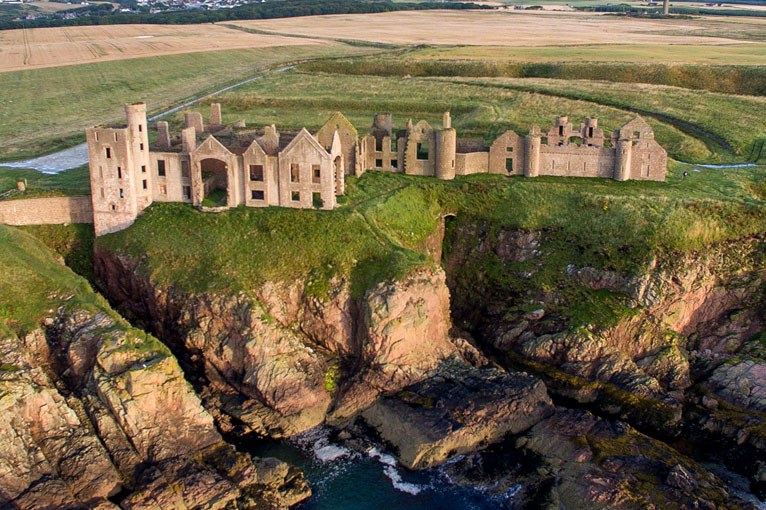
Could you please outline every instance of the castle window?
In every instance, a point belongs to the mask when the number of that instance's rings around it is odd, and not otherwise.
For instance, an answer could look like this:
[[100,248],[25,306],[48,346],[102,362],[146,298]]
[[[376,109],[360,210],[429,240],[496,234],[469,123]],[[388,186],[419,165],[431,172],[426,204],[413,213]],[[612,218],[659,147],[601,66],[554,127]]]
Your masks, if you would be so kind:
[[295,191],[291,193],[291,200],[294,202],[300,202],[300,192],[297,192]]
[[103,178],[103,167],[101,166],[99,166],[99,174],[100,178],[104,179]]
[[506,169],[508,172],[512,172],[513,170],[513,158],[506,158],[506,164],[505,162]]
[[427,143],[418,143],[417,146],[417,159],[420,160],[428,160],[429,158],[429,148]]
[[141,171],[142,173],[146,173],[146,165],[142,165],[141,167]]
[[111,210],[114,211],[116,210],[116,206],[113,204],[111,204]]
[[99,135],[98,131],[95,131],[94,133],[94,137],[95,141],[99,141]]
[[396,138],[391,137],[391,152],[396,152],[397,150],[397,142]]
[[191,199],[191,187],[189,186],[183,186],[183,194],[185,199]]
[[117,167],[117,171],[118,179],[122,179],[122,174],[121,167]]
[[398,163],[398,161],[396,160],[391,160],[391,161],[390,165],[391,169],[397,169]]
[[249,165],[250,179],[252,181],[256,181],[261,182],[264,180],[263,173],[263,165]]
[[165,185],[160,185],[159,188],[160,194],[167,195],[167,186]]
[[376,159],[375,162],[375,167],[378,168],[382,168],[383,164],[382,159]]
[[316,193],[316,192],[312,194],[312,204],[314,208],[322,208],[323,206],[323,201],[321,197],[321,193]]
[[564,126],[559,126],[559,136],[563,136],[564,132]]
[[144,149],[144,145],[145,144],[141,143],[138,145],[140,146],[140,150],[143,151]]
[[383,142],[382,138],[376,138],[376,151],[381,152],[383,149],[382,142]]
[[260,190],[251,190],[251,198],[254,200],[264,200],[264,191]]
[[114,140],[115,142],[119,140],[118,135],[117,133],[114,133]]
[[296,163],[292,163],[290,166],[290,181],[294,183],[296,183],[300,182],[299,169],[299,165]]
[[588,137],[593,137],[593,127],[589,127],[588,130]]
[[141,132],[143,131],[143,127],[140,123],[138,126],[138,131]]
[[312,183],[320,183],[321,181],[321,172],[320,165],[312,165]]
[[181,176],[184,178],[189,178],[190,176],[190,163],[191,162],[183,160],[185,161],[181,161]]
[[647,165],[646,168],[646,177],[649,177],[650,175],[650,165]]
[[105,149],[106,157],[107,159],[111,159],[111,148],[107,147]]
[[166,165],[164,160],[158,160],[157,162],[158,176],[163,177],[167,176],[166,175]]
[[143,180],[142,183],[142,188],[146,190],[147,188],[148,190],[148,185],[147,180]]
[[509,145],[506,149],[506,152],[512,153],[514,150],[514,148],[510,146]]
[[124,193],[122,188],[119,189],[119,194],[120,198],[124,198]]

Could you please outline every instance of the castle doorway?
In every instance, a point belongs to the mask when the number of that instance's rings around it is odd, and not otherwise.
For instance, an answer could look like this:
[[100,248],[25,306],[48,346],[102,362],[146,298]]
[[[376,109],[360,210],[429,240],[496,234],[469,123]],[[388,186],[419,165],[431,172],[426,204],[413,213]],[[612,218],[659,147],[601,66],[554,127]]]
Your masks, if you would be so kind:
[[209,207],[220,207],[227,206],[229,201],[229,192],[228,165],[224,161],[213,158],[208,158],[200,161],[200,167],[203,186],[203,196],[202,205]]

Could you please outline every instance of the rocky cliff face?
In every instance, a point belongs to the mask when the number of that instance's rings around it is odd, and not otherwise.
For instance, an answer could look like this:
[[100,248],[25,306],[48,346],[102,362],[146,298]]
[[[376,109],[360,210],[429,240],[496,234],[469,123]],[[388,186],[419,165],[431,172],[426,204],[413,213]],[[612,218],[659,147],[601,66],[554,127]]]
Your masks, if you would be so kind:
[[121,508],[126,509],[187,508],[235,508],[231,505],[261,505],[265,508],[283,508],[309,496],[310,492],[301,475],[277,460],[253,460],[224,442],[172,356],[156,339],[116,322],[109,314],[67,310],[63,306],[45,319],[42,326],[21,337],[7,333],[0,338],[0,495],[2,507],[29,509]]
[[543,379],[551,393],[563,402],[575,401],[602,416],[624,419],[643,431],[664,438],[675,437],[698,442],[698,451],[711,446],[711,453],[726,451],[730,466],[750,476],[755,490],[763,490],[766,468],[763,464],[766,417],[762,409],[764,347],[755,337],[764,327],[764,242],[756,238],[710,247],[702,252],[649,260],[641,270],[628,274],[613,269],[593,267],[562,257],[555,244],[546,241],[546,232],[497,231],[487,224],[461,223],[451,234],[452,243],[444,261],[455,300],[452,310],[457,321],[474,330],[482,346],[499,355],[505,366],[529,370]]
[[96,247],[94,269],[104,283],[106,293],[121,310],[144,321],[149,329],[171,344],[201,392],[207,408],[214,412],[224,430],[282,437],[301,432],[327,420],[339,424],[372,404],[382,393],[393,392],[420,381],[450,356],[469,357],[476,352],[470,345],[450,338],[449,294],[442,269],[423,269],[400,281],[382,283],[367,291],[362,299],[352,299],[347,281],[333,281],[333,289],[322,298],[310,295],[302,281],[286,284],[267,283],[254,288],[252,294],[229,296],[210,293],[195,295],[161,287],[140,274],[136,261]]

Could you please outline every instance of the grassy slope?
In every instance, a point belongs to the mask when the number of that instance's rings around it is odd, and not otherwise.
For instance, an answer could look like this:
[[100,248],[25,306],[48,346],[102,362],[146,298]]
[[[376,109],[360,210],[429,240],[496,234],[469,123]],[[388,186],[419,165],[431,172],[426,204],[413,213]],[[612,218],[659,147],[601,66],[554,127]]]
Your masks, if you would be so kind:
[[623,108],[633,108],[664,115],[691,123],[723,139],[743,155],[748,155],[755,140],[766,139],[766,97],[740,96],[656,85],[630,84],[618,84],[580,80],[520,79],[498,78],[476,79],[459,79],[455,81],[479,84],[488,83],[526,91],[551,93],[558,96],[586,100]]
[[25,193],[15,194],[8,198],[23,198],[66,195],[85,195],[90,193],[89,169],[87,165],[56,174],[44,174],[38,171],[5,167],[0,164],[0,193],[16,189],[18,180],[26,180],[27,188]]
[[572,262],[632,272],[646,264],[651,256],[701,249],[712,243],[761,233],[766,227],[766,204],[751,192],[766,180],[766,168],[694,172],[684,181],[680,175],[685,167],[675,163],[666,183],[633,182],[549,177],[534,179],[479,175],[448,182],[428,178],[369,172],[358,180],[350,177],[344,205],[333,211],[237,208],[221,214],[205,214],[183,205],[153,205],[131,228],[96,239],[97,244],[144,259],[142,268],[161,283],[190,291],[232,292],[252,289],[264,280],[287,281],[307,277],[310,289],[321,297],[333,276],[350,276],[357,296],[374,282],[398,276],[432,261],[424,255],[427,236],[435,234],[439,216],[449,213],[492,223],[495,228],[546,229],[547,249],[557,249],[556,260],[549,260],[551,270],[541,271],[526,285],[554,285],[551,271],[559,271]]
[[[224,107],[224,120],[228,122],[244,117],[250,125],[260,126],[274,123],[280,128],[318,128],[336,111],[342,111],[363,134],[371,127],[372,112],[389,112],[393,114],[396,127],[403,128],[408,117],[427,120],[434,125],[440,125],[443,111],[452,111],[453,123],[463,137],[478,137],[490,142],[508,128],[524,134],[531,125],[550,126],[557,115],[567,114],[574,123],[587,116],[597,116],[603,128],[608,131],[619,127],[635,115],[626,111],[582,101],[545,96],[521,91],[476,85],[453,84],[418,78],[403,80],[399,78],[321,74],[307,74],[295,71],[273,75],[217,97]],[[689,161],[711,161],[717,157],[703,142],[682,132],[671,125],[647,118],[655,130],[657,138],[673,157]],[[183,118],[180,114],[175,117],[174,128],[179,128]],[[338,95],[338,88],[341,83],[345,94]],[[197,108],[204,112],[206,106],[202,105]]]
[[[41,242],[23,231],[0,224],[0,335],[22,335],[39,327],[42,319],[56,315],[57,310],[63,307],[65,311],[82,311],[108,314],[115,322],[113,329],[128,335],[128,342],[123,346],[143,352],[149,351],[160,354],[169,355],[168,349],[155,338],[139,330],[133,328],[112,309],[103,297],[93,291],[86,280],[59,263],[53,253]],[[5,371],[10,367],[2,367]]]
[[0,73],[0,159],[14,159],[51,151],[84,140],[84,129],[101,122],[123,120],[122,104],[129,102],[145,101],[151,110],[157,110],[216,87],[222,86],[254,74],[259,70],[281,62],[370,52],[369,48],[353,47],[340,44],[245,49],[163,56],[23,71]]

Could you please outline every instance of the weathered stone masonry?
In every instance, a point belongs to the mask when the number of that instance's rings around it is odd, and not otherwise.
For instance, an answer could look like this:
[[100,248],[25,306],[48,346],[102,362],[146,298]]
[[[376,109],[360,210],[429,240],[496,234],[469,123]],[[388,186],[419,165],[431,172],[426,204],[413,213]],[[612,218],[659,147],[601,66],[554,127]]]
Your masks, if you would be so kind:
[[332,209],[344,191],[345,174],[361,175],[368,170],[386,171],[448,179],[475,173],[534,176],[545,175],[613,178],[622,181],[631,179],[664,181],[668,154],[654,139],[652,128],[638,116],[606,138],[596,119],[587,117],[576,131],[566,117],[557,117],[555,125],[545,132],[535,125],[524,138],[511,131],[505,132],[488,147],[480,140],[458,138],[448,113],[444,114],[442,128],[433,128],[425,121],[407,123],[406,129],[394,132],[391,114],[375,114],[371,132],[360,138],[352,124],[338,112],[313,136],[305,128],[297,132],[279,132],[273,124],[260,130],[247,129],[243,120],[229,126],[222,125],[220,104],[213,103],[207,126],[198,112],[185,113],[185,127],[177,138],[170,135],[167,122],[157,122],[157,141],[149,146],[145,104],[125,105],[126,125],[86,129],[89,154],[93,216],[96,236],[126,228],[152,202],[182,202],[219,209],[240,206],[259,207],[272,206]]

